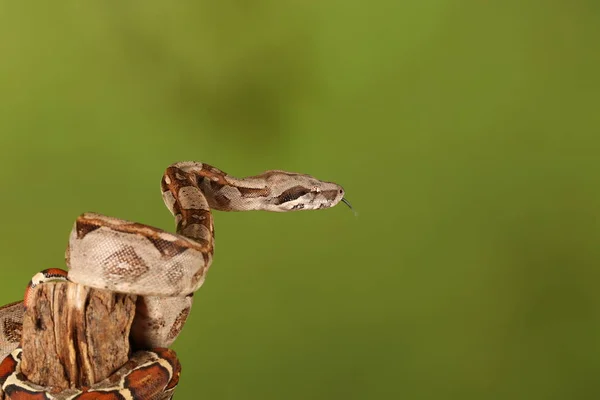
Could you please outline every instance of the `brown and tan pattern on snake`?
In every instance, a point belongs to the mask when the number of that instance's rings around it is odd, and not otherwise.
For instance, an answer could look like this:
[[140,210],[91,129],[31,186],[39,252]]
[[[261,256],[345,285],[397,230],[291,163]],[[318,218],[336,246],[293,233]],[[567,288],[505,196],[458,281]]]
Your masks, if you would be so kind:
[[[171,233],[149,226],[94,213],[86,213],[77,218],[71,233],[66,254],[69,280],[86,286],[139,295],[132,335],[139,348],[169,347],[178,335],[190,311],[193,293],[202,285],[213,258],[214,246],[214,228],[211,210],[232,211],[264,210],[278,212],[321,209],[331,207],[342,201],[346,202],[343,189],[335,183],[325,182],[308,175],[275,170],[241,179],[235,178],[212,166],[197,162],[179,162],[167,167],[161,182],[163,200],[175,218],[177,233]],[[0,360],[17,348],[23,309],[21,302],[0,308]]]
[[17,347],[21,339],[22,323],[23,316],[25,311],[23,301],[19,302],[13,303],[0,307],[0,359],[5,357]]
[[46,388],[36,385],[25,380],[20,372],[20,367],[22,350],[18,348],[6,357],[0,364],[0,394],[5,393],[10,399],[33,400],[150,400],[170,398],[178,383],[181,371],[181,367],[173,351],[162,348],[138,352],[133,355],[129,361],[107,379],[89,388],[77,389],[69,389],[56,394],[50,394]]

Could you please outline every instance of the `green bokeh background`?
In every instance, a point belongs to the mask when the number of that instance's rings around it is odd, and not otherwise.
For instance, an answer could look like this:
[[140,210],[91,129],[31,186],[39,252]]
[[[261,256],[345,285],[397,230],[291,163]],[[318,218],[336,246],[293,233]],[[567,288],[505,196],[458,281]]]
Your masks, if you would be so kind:
[[326,211],[283,214],[255,213],[216,213],[217,246],[215,260],[205,286],[198,292],[191,317],[175,346],[184,368],[176,399],[591,399],[600,397],[600,226],[600,157],[600,8],[597,1],[419,1],[255,1],[1,2],[0,7],[0,146],[2,271],[0,304],[19,299],[30,276],[42,268],[64,266],[63,253],[72,223],[80,212],[93,211],[173,230],[173,220],[160,199],[159,182],[165,166],[179,160],[203,160],[239,177],[270,169],[283,169],[307,173],[342,184],[360,216],[342,206]]

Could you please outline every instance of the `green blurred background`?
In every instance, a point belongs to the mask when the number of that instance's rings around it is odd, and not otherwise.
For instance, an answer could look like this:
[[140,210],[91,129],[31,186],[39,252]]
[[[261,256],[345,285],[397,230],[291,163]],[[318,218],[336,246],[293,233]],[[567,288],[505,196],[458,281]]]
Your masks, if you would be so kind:
[[175,346],[184,368],[176,399],[591,399],[600,396],[599,191],[600,103],[600,7],[596,1],[321,1],[252,1],[1,2],[0,7],[0,102],[2,287],[0,304],[19,299],[30,276],[42,268],[64,266],[63,253],[73,220],[83,211],[93,211],[173,230],[173,220],[161,201],[158,184],[165,166],[179,160],[206,161],[238,177],[274,168],[302,172],[342,184],[360,214],[357,218],[343,206],[317,213],[216,213],[217,249],[208,281],[197,295],[192,315]]

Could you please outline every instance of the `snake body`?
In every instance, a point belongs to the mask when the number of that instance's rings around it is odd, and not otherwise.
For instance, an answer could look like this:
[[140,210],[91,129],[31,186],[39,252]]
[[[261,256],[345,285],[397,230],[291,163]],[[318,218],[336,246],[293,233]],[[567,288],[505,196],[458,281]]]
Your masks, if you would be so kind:
[[[117,383],[112,379],[112,386],[102,383],[83,392],[58,397],[45,393],[45,397],[25,396],[33,391],[18,373],[22,319],[28,300],[0,307],[0,361],[0,392],[15,393],[22,390],[15,399],[74,399],[78,398],[146,400],[156,398],[140,394],[134,390],[136,382],[133,378],[142,368],[148,373],[150,367],[164,367],[161,371],[169,371],[162,380],[156,380],[163,394],[175,389],[178,368],[166,347],[170,346],[179,334],[190,311],[193,293],[202,285],[213,259],[214,245],[214,228],[211,210],[230,211],[262,210],[280,212],[329,208],[344,200],[344,189],[335,183],[322,181],[309,175],[276,170],[267,171],[262,174],[241,179],[233,177],[210,165],[192,161],[173,164],[166,169],[160,184],[164,202],[175,218],[177,233],[170,233],[151,226],[94,213],[85,213],[77,218],[71,233],[66,254],[69,280],[85,286],[138,295],[136,314],[132,328],[132,337],[138,348],[150,349],[140,362],[125,366]],[[40,278],[32,280],[30,287],[51,277],[48,272],[42,272]],[[91,391],[97,397],[88,397]]]

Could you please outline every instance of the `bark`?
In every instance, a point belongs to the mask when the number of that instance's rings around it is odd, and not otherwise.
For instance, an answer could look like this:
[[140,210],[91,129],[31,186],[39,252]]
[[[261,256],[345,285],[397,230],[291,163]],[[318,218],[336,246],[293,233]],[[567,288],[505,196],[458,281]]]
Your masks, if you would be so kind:
[[136,296],[117,293],[85,287],[71,282],[53,282],[40,285],[31,292],[33,306],[26,311],[23,323],[23,336],[22,343],[23,353],[21,369],[29,381],[58,391],[70,388],[80,388],[94,384],[106,378],[127,362],[130,354],[129,333],[135,312]]

